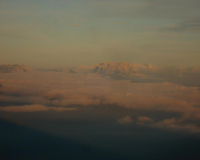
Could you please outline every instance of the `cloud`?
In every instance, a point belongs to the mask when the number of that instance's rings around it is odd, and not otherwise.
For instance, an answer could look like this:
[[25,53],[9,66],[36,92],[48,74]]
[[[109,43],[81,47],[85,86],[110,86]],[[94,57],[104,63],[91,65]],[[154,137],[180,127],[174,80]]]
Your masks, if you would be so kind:
[[131,0],[118,1],[112,0],[104,1],[106,0],[101,1],[95,0],[88,4],[88,7],[93,8],[93,12],[91,14],[94,16],[103,17],[132,18],[159,18],[182,19],[196,15],[200,12],[198,7],[200,4],[199,0],[193,0],[189,1],[185,0],[176,1],[170,0],[142,0],[144,1],[139,0],[129,1]]
[[[94,74],[82,75],[84,74],[77,74],[55,73],[48,74],[48,73],[32,73],[28,74],[20,74],[16,77],[11,79],[10,76],[3,75],[3,80],[1,77],[0,82],[3,86],[1,89],[0,101],[8,101],[29,103],[58,106],[63,107],[69,105],[82,105],[86,106],[88,105],[111,104],[117,104],[126,108],[135,109],[139,107],[142,109],[167,111],[184,113],[187,112],[194,112],[199,110],[195,107],[200,104],[199,100],[200,92],[197,87],[187,87],[180,85],[172,83],[165,82],[159,83],[132,83],[128,80],[117,81],[113,80],[108,77],[102,77],[98,75]],[[50,78],[58,75],[61,78],[59,79]],[[37,77],[41,77],[38,80]],[[17,74],[12,75],[16,76]],[[35,77],[31,77],[34,75]]]
[[117,22],[119,23],[114,23],[118,25],[127,24],[127,22]]
[[[112,106],[116,105],[132,113],[138,110],[152,114],[151,116],[143,114],[143,116],[137,115],[136,120],[136,124],[141,124],[153,127],[162,128],[158,126],[170,129],[169,125],[166,125],[165,119],[175,118],[174,124],[179,128],[186,126],[194,126],[198,128],[196,124],[200,116],[200,92],[198,87],[187,87],[179,84],[166,82],[148,83],[131,83],[131,80],[120,80],[112,79],[107,76],[100,76],[102,75],[87,73],[89,74],[69,74],[65,72],[32,72],[28,74],[22,73],[16,73],[0,74],[0,83],[2,86],[0,89],[0,98],[1,106],[0,110],[6,112],[18,112],[55,111],[66,111],[84,108],[95,108],[94,106],[100,107],[106,105]],[[130,116],[121,118],[118,122],[121,123],[131,122]],[[166,113],[169,116],[157,119],[155,113],[159,113]],[[174,117],[170,115],[176,115]]]
[[200,127],[196,126],[193,124],[183,124],[179,122],[179,119],[172,118],[170,119],[165,119],[162,121],[157,122],[152,124],[151,126],[155,128],[166,129],[176,131],[188,131],[192,133],[199,132],[200,132]]
[[198,16],[197,18],[193,18],[185,21],[180,22],[174,25],[170,25],[162,29],[165,31],[176,32],[195,32],[200,31],[200,19]]
[[133,120],[132,119],[130,116],[125,116],[127,117],[124,117],[118,120],[118,123],[123,124],[132,123]]
[[136,123],[141,123],[139,124],[146,122],[152,122],[152,121],[149,117],[143,116],[139,116],[137,119],[138,122]]
[[80,26],[80,24],[73,24],[70,26],[74,26],[77,27],[75,26]]
[[12,106],[4,107],[0,107],[0,111],[9,112],[36,112],[51,111],[55,111],[59,112],[66,111],[70,111],[77,110],[77,108],[71,108],[55,107],[48,107],[41,105],[33,104],[35,105],[31,105],[17,106]]
[[[185,116],[183,116],[179,118],[170,118],[164,119],[160,121],[154,121],[148,117],[142,116],[141,116],[137,118],[136,124],[148,127],[163,129],[167,130],[176,131],[184,131],[192,133],[200,132],[200,127],[196,125],[191,123],[186,123],[188,122],[184,121],[190,119],[187,115],[187,119]],[[196,118],[200,118],[198,117],[196,117],[194,118],[191,119],[195,119],[198,121]]]

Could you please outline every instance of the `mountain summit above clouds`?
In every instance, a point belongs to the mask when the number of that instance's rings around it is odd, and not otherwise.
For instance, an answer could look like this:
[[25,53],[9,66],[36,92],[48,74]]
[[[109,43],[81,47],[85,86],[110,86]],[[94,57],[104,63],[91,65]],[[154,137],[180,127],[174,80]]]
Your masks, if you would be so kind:
[[106,63],[102,63],[94,65],[91,70],[91,73],[95,73],[107,75],[112,75],[129,76],[142,76],[140,77],[146,76],[142,73],[149,72],[154,72],[158,70],[158,68],[157,67],[150,64],[143,65],[138,63],[136,64],[129,63],[125,62],[116,63],[112,62],[104,62]]
[[13,65],[5,64],[7,65],[0,65],[0,73],[5,73],[20,72],[32,72],[33,70],[25,65],[15,65],[17,64]]

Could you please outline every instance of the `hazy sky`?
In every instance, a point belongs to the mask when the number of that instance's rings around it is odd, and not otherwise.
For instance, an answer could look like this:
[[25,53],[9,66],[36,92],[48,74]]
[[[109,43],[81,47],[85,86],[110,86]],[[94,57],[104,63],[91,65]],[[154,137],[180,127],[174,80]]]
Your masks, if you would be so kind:
[[199,0],[110,0],[16,0],[0,0],[0,64],[24,64],[33,67],[64,67],[80,65],[88,65],[108,61],[115,61],[113,62],[125,61],[133,63],[152,63],[158,65],[175,65],[188,66],[199,65],[200,53],[200,12],[199,8],[200,4]]

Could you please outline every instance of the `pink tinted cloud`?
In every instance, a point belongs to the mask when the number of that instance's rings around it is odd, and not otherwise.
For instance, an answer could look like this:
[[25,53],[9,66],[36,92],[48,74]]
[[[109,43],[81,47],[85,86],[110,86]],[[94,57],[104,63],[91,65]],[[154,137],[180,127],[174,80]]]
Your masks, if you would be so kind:
[[71,108],[55,107],[47,107],[42,105],[36,104],[32,105],[30,105],[16,106],[0,107],[0,111],[9,112],[36,112],[51,111],[55,111],[59,112],[66,111],[70,111],[77,110],[77,108]]
[[127,117],[124,117],[118,120],[118,123],[123,124],[132,123],[133,120],[132,119],[130,116],[125,116]]
[[[40,110],[53,110],[58,111],[58,106],[60,110],[67,110],[67,106],[72,105],[79,105],[84,106],[93,105],[116,104],[122,107],[133,110],[138,109],[148,111],[176,112],[181,114],[178,120],[175,121],[173,125],[180,126],[179,123],[183,123],[185,120],[190,119],[198,120],[200,116],[200,92],[198,87],[188,87],[181,85],[167,82],[157,83],[132,83],[128,80],[113,80],[108,77],[104,77],[94,74],[78,74],[56,73],[49,73],[36,72],[27,74],[19,73],[6,74],[0,75],[0,83],[3,85],[0,89],[1,92],[0,97],[0,101],[5,102],[13,102],[12,106],[5,107],[1,107],[1,111],[10,110],[15,106],[16,107],[15,103],[24,103],[24,106],[31,110],[38,109],[36,106],[41,105]],[[166,122],[155,122],[151,121],[153,124],[166,126]],[[148,121],[148,117],[143,119],[143,122],[141,116],[137,121],[143,123]],[[23,111],[27,110],[23,107],[21,108],[14,108]],[[37,105],[33,107],[32,109],[30,105]]]

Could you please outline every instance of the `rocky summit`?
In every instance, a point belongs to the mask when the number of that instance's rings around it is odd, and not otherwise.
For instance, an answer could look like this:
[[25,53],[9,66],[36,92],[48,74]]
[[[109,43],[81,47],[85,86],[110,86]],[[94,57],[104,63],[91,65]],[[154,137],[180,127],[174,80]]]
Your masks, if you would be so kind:
[[157,67],[150,64],[143,65],[138,63],[136,64],[129,63],[125,62],[116,63],[112,62],[107,62],[103,63],[97,64],[92,67],[91,73],[97,73],[107,75],[112,75],[129,76],[145,76],[141,73],[157,70]]
[[13,65],[7,64],[5,65],[0,65],[0,73],[5,73],[20,72],[32,72],[33,70],[25,65],[15,65],[17,64]]

